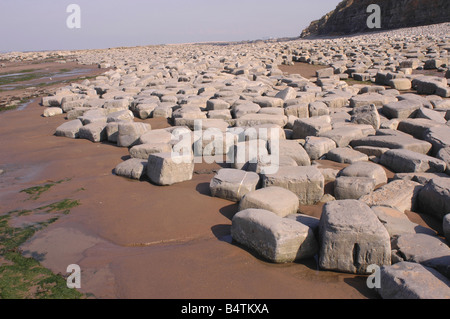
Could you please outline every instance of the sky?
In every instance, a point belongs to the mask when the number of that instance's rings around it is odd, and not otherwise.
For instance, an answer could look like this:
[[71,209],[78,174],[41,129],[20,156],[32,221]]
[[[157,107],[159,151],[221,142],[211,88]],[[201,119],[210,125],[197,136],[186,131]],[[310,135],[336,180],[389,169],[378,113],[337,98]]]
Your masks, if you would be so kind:
[[[0,0],[0,52],[24,51],[96,49],[124,46],[135,46],[159,44],[223,41],[238,41],[299,36],[302,30],[312,21],[320,18],[325,14],[334,9],[341,0],[322,0],[318,1],[304,0],[230,0],[224,1],[210,0],[66,0]],[[80,28],[69,28],[66,22],[73,12],[67,12],[67,8],[71,3],[80,7]]]

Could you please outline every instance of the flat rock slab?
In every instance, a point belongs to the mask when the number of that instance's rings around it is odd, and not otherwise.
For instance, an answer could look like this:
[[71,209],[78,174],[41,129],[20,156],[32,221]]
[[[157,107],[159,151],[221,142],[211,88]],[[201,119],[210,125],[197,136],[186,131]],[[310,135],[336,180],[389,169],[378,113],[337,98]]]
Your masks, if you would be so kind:
[[427,172],[434,172],[441,173],[446,171],[446,164],[444,161],[422,154],[412,151],[404,149],[398,149],[394,150],[391,150],[385,153],[381,156],[380,163],[393,171],[397,173]]
[[428,119],[420,118],[416,118],[414,119],[408,119],[400,121],[397,129],[414,137],[418,139],[424,139],[426,134],[430,128],[440,126],[443,124]]
[[324,194],[324,177],[320,171],[316,167],[310,166],[300,166],[298,167],[280,167],[277,173],[264,175],[262,177],[263,187],[278,186],[289,190],[297,195],[300,205],[313,205],[319,202]]
[[324,205],[319,227],[320,241],[319,266],[323,269],[339,271],[350,273],[366,274],[369,273],[367,266],[374,264],[381,266],[391,264],[391,251],[390,238],[387,231],[370,208],[365,204],[356,200],[341,200],[327,203]]
[[435,235],[434,231],[425,227],[419,225],[410,221],[408,217],[402,212],[396,209],[384,206],[373,206],[372,209],[387,230],[391,238],[397,237],[401,235],[408,234],[422,233],[431,235]]
[[397,250],[397,255],[401,257],[404,261],[415,262],[419,263],[425,266],[433,268],[448,278],[450,278],[450,249],[446,242],[438,237],[425,234],[406,234],[398,237],[392,248]]
[[319,134],[320,137],[325,137],[330,139],[334,141],[337,146],[338,147],[342,148],[346,147],[354,140],[360,139],[368,135],[363,132],[359,127],[355,126],[343,126],[324,133]]
[[181,156],[175,157],[170,153],[159,153],[157,154],[151,154],[148,159],[147,174],[151,182],[161,186],[168,186],[190,180],[193,178],[194,166],[193,157],[189,156]]
[[417,113],[422,106],[420,102],[408,99],[389,103],[384,105],[382,111],[384,115],[390,119],[396,118],[401,119],[414,118]]
[[419,197],[419,203],[420,207],[423,212],[434,216],[440,220],[445,216],[450,213],[450,178],[433,178],[426,184],[420,192]]
[[142,144],[134,146],[130,149],[130,153],[131,157],[135,158],[148,160],[149,155],[157,153],[167,153],[172,151],[172,147],[170,144],[164,143],[152,143],[150,144]]
[[235,202],[239,202],[247,193],[254,191],[258,187],[260,180],[259,175],[253,172],[248,172],[238,169],[230,169],[226,168],[218,171],[210,183],[210,190],[212,196],[228,200]]
[[130,147],[135,145],[139,143],[139,138],[146,132],[151,130],[151,124],[132,122],[120,122],[118,126],[118,130],[117,145],[120,147]]
[[444,276],[432,268],[426,267],[418,263],[406,262],[401,262],[390,266],[385,266],[381,268],[380,279],[381,277],[380,287],[377,291],[383,299],[450,299],[450,281]]
[[376,181],[374,179],[365,177],[352,177],[342,176],[335,179],[334,195],[337,200],[352,199],[358,199],[363,196],[371,193],[374,189],[376,185]]
[[360,200],[370,206],[385,206],[397,209],[402,212],[405,212],[406,210],[413,211],[417,208],[417,201],[419,193],[423,187],[421,184],[411,181],[396,180],[385,185],[368,195],[361,197]]
[[236,121],[236,126],[241,127],[251,127],[256,125],[269,124],[275,124],[279,126],[284,127],[287,123],[287,117],[283,115],[263,114],[248,114],[238,118]]
[[258,209],[249,209],[237,213],[233,218],[232,222],[231,233],[233,240],[255,251],[261,256],[274,263],[288,263],[314,256],[318,250],[318,244],[311,228],[295,220],[280,217],[269,211]]
[[244,210],[252,208],[268,210],[281,217],[285,217],[292,214],[297,214],[299,207],[299,201],[297,195],[290,191],[284,188],[273,186],[249,192],[242,198],[239,206],[239,210]]
[[328,138],[324,137],[320,137],[308,136],[310,137],[306,137],[304,148],[311,160],[317,160],[328,153],[332,149],[336,148],[336,143],[332,140]]
[[107,140],[106,123],[100,122],[93,122],[95,123],[88,124],[80,128],[79,133],[79,138],[84,139],[90,140],[91,142],[98,143]]
[[337,148],[330,151],[326,154],[327,159],[333,161],[340,163],[344,163],[351,164],[362,161],[368,161],[369,159],[367,155],[349,148]]
[[364,146],[368,146],[384,148],[395,149],[405,149],[413,151],[422,154],[426,154],[430,151],[432,147],[431,143],[413,138],[412,136],[402,135],[378,135],[374,136],[370,136],[356,140],[351,141],[351,147]]
[[74,138],[79,138],[79,131],[83,126],[82,122],[78,119],[70,121],[64,123],[57,128],[55,134],[57,136],[59,136],[76,139]]
[[294,122],[293,131],[293,139],[304,139],[309,136],[318,136],[321,134],[332,130],[331,119],[329,116],[320,116],[322,117],[317,117],[305,119],[299,119]]
[[[290,157],[296,162],[298,166],[310,166],[311,164],[310,158],[308,154],[300,143],[296,141],[292,140],[279,140],[279,156],[285,156]],[[269,148],[269,152],[272,153],[272,149]]]
[[388,180],[385,169],[381,166],[377,164],[370,162],[356,162],[343,169],[339,172],[339,176],[358,177],[364,177],[374,179],[377,185],[383,184],[387,183]]
[[127,160],[117,165],[115,169],[115,173],[116,175],[125,177],[131,179],[139,180],[145,176],[146,172],[147,164],[147,160],[143,160],[134,158]]
[[428,142],[432,144],[433,148],[433,154],[435,154],[442,148],[450,147],[450,126],[445,125],[443,126],[438,126],[430,128],[426,133],[424,139]]
[[159,129],[155,130],[147,131],[139,137],[139,144],[144,144],[163,143],[167,143],[171,142],[172,138],[172,133],[164,129]]

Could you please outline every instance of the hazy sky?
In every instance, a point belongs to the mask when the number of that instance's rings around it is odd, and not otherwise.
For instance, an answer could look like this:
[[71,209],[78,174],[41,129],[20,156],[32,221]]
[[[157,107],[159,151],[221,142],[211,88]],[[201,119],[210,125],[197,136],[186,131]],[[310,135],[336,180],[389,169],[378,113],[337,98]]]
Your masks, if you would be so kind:
[[[231,41],[252,40],[273,37],[297,37],[311,21],[319,18],[336,7],[340,0],[229,0],[225,1],[209,0],[80,0],[0,0],[0,51],[69,50],[157,44],[217,41]],[[81,9],[81,29],[69,29],[65,23],[70,14],[65,11],[69,4],[78,4]]]

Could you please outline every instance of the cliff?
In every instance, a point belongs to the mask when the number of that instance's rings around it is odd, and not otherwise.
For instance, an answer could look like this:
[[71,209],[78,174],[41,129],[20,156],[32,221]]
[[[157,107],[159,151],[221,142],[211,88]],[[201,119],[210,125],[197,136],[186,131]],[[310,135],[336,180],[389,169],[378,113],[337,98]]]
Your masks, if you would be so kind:
[[[373,31],[387,30],[407,27],[411,27],[441,23],[450,21],[450,0],[343,0],[335,9],[318,20],[312,22],[309,27],[302,32],[301,37],[333,35],[343,35]],[[381,9],[381,29],[369,29],[367,25],[367,19],[371,13],[367,13],[367,7],[371,4],[378,4]]]

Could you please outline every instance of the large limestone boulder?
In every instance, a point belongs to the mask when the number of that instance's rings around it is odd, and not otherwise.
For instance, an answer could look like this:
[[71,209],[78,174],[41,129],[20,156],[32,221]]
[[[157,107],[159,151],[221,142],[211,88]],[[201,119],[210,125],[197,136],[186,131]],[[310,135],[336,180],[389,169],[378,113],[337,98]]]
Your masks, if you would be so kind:
[[387,183],[388,180],[385,169],[381,166],[377,164],[370,162],[356,162],[343,169],[339,172],[339,176],[358,177],[364,177],[374,179],[377,185],[383,184]]
[[79,131],[83,126],[82,121],[78,119],[66,122],[59,126],[56,130],[55,135],[58,136],[66,137],[76,139],[74,138],[79,138]]
[[448,278],[450,278],[450,249],[446,242],[439,237],[426,234],[405,234],[398,237],[396,241],[393,244],[393,248],[396,252],[397,256],[404,261],[415,262],[419,263],[425,266],[430,267],[435,269]]
[[408,135],[404,134],[402,135],[382,135],[370,136],[355,140],[350,143],[352,147],[364,146],[368,146],[384,148],[395,149],[405,149],[419,153],[426,154],[430,151],[432,147],[431,143],[422,140],[416,139]]
[[49,107],[44,110],[43,115],[45,117],[52,117],[58,115],[63,114],[63,110],[59,107]]
[[324,194],[324,177],[320,171],[320,170],[312,166],[301,166],[297,167],[280,167],[277,173],[273,174],[267,174],[262,176],[263,187],[278,186],[289,190],[297,195],[300,205],[314,205],[320,201]]
[[148,160],[149,155],[157,153],[167,153],[172,151],[172,147],[170,144],[166,143],[150,143],[148,144],[142,144],[133,146],[130,150],[130,156],[134,158],[143,159]]
[[391,238],[395,238],[401,235],[406,234],[424,233],[426,234],[433,235],[436,233],[434,231],[425,227],[419,225],[409,220],[405,213],[393,208],[388,207],[384,206],[375,206],[371,208],[377,216],[380,221],[384,226],[387,230]]
[[432,268],[424,266],[420,264],[412,262],[401,262],[390,266],[385,266],[381,268],[380,279],[381,277],[380,287],[377,291],[383,299],[450,299],[450,281],[444,276]]
[[225,168],[219,170],[210,183],[210,190],[212,196],[236,202],[238,202],[248,193],[254,191],[258,187],[260,180],[259,175],[253,172],[248,172],[238,169],[231,169]]
[[358,199],[363,196],[371,193],[374,189],[376,185],[376,181],[374,179],[365,177],[352,177],[342,176],[335,179],[334,195],[337,200],[352,199]]
[[432,157],[408,150],[404,149],[397,149],[395,150],[391,150],[385,153],[381,156],[380,163],[393,171],[397,173],[422,172],[436,172],[438,173],[445,172],[446,168],[446,163],[443,161]]
[[[285,156],[290,157],[296,162],[298,166],[307,166],[311,165],[310,157],[303,147],[298,141],[290,140],[279,140],[279,156]],[[270,142],[269,144],[269,152],[273,153],[270,147]]]
[[133,158],[128,160],[127,160],[117,165],[115,169],[115,174],[119,176],[121,176],[132,179],[139,180],[144,177],[146,173],[147,163],[149,161],[138,159]]
[[373,264],[380,266],[391,265],[391,251],[390,238],[388,233],[371,209],[365,204],[356,200],[331,201],[324,206],[319,228],[320,240],[319,266],[324,269],[361,274],[365,274],[369,273],[367,267]]
[[450,147],[450,126],[445,125],[443,126],[438,126],[430,128],[426,133],[424,139],[428,142],[432,144],[433,148],[433,154],[435,154],[442,148]]
[[239,207],[240,211],[252,208],[268,210],[281,217],[285,217],[292,214],[296,214],[298,212],[299,202],[297,195],[284,188],[273,186],[275,187],[269,187],[249,192],[242,198]]
[[311,257],[317,253],[318,245],[313,232],[311,228],[295,220],[280,217],[269,211],[257,209],[249,209],[237,213],[233,218],[232,222],[231,233],[233,240],[255,251],[261,256],[274,263],[288,263]]
[[419,193],[423,187],[421,184],[413,181],[403,180],[395,180],[385,185],[371,193],[360,198],[360,200],[370,206],[385,206],[394,208],[404,213],[406,210],[415,211],[417,208],[417,201]]
[[336,148],[336,143],[332,140],[326,137],[320,137],[308,136],[310,137],[306,137],[304,148],[311,160],[317,160],[324,156],[325,155],[331,150],[335,148]]
[[332,130],[331,119],[329,116],[320,116],[322,117],[317,117],[305,119],[299,119],[295,121],[293,128],[293,139],[304,139],[309,136],[318,136],[321,134]]
[[191,180],[193,176],[194,166],[193,156],[183,155],[185,156],[175,156],[171,153],[159,153],[157,154],[151,154],[148,159],[147,170],[147,175],[152,183],[162,186],[169,186],[178,183]]
[[120,147],[131,147],[138,144],[139,138],[147,131],[151,130],[151,125],[146,123],[130,122],[120,122],[118,126],[118,130],[117,145]]
[[326,155],[327,159],[333,161],[340,163],[344,163],[351,164],[358,162],[364,161],[368,161],[369,159],[367,155],[363,153],[357,151],[350,148],[336,148],[329,151]]
[[422,212],[432,215],[439,219],[441,219],[446,215],[450,213],[450,178],[432,178],[422,189],[419,194],[419,205]]
[[92,141],[90,142],[98,143],[107,140],[106,125],[106,123],[99,122],[95,122],[84,126],[80,128],[79,133],[79,137],[82,139],[86,139]]
[[371,104],[373,105],[366,105],[359,107],[353,109],[353,114],[351,120],[351,122],[358,124],[367,124],[372,126],[376,130],[380,128],[381,121],[380,116],[377,109],[375,105]]

